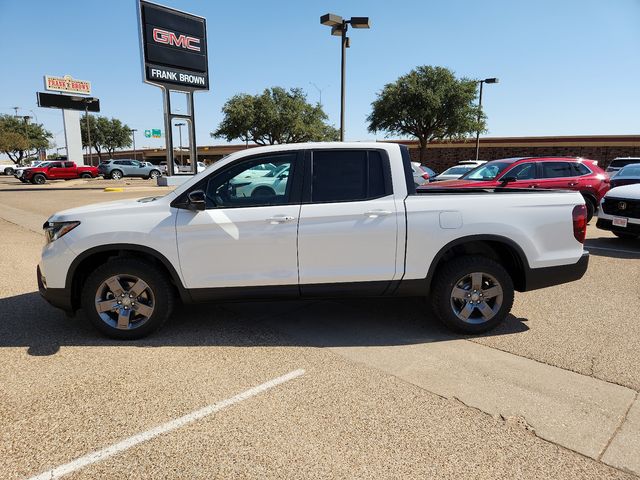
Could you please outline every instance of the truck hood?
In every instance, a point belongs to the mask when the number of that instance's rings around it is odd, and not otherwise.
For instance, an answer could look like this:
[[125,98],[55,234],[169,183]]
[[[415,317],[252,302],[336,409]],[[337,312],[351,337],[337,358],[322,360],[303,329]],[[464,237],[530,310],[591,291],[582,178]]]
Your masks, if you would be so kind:
[[145,209],[153,208],[154,209],[160,205],[165,205],[169,209],[169,204],[175,197],[174,192],[169,192],[164,196],[155,198],[157,200],[151,200],[154,196],[149,196],[137,198],[98,203],[69,209],[54,213],[49,219],[51,221],[69,221],[80,220],[89,217],[112,215],[117,212],[119,212],[131,214],[131,210],[138,210],[141,215]]
[[640,200],[640,184],[632,184],[616,187],[611,189],[606,193],[605,198],[613,197],[614,198],[620,198]]

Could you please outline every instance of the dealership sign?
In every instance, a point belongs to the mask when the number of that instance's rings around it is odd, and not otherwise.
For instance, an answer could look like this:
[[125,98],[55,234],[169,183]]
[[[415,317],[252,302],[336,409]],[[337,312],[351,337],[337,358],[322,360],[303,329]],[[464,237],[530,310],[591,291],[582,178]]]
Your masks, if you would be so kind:
[[175,90],[193,91],[209,89],[207,45],[206,34],[206,20],[201,17],[145,1],[140,0],[139,7],[140,34],[143,65],[143,81]]
[[53,91],[76,94],[84,94],[88,95],[91,94],[91,83],[88,81],[74,79],[68,75],[61,77],[44,75],[44,86],[46,90]]

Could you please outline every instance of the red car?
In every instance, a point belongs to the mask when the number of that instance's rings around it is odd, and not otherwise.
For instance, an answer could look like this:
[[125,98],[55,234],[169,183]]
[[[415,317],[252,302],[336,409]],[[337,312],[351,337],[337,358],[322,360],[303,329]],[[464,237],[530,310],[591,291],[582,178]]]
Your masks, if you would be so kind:
[[80,178],[94,178],[98,176],[98,171],[96,167],[88,166],[82,166],[78,167],[74,162],[66,161],[49,161],[32,168],[25,169],[21,176],[20,180],[24,182],[30,182],[36,184],[43,184],[48,180],[66,180]]
[[491,161],[479,166],[467,173],[457,180],[444,181],[421,186],[420,189],[435,188],[494,188],[498,187],[523,188],[565,189],[578,191],[584,196],[587,209],[588,221],[592,218],[602,198],[610,188],[610,180],[606,173],[598,166],[596,161],[582,158],[568,157],[523,157],[521,158],[510,158]]

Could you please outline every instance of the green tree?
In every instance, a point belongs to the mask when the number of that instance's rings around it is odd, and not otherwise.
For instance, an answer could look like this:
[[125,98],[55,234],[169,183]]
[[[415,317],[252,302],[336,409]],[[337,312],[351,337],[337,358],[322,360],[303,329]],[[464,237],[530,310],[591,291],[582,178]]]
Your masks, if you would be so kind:
[[8,156],[15,164],[19,164],[26,158],[36,155],[39,149],[48,147],[50,138],[52,138],[52,134],[44,128],[42,124],[37,124],[29,123],[21,117],[6,115],[0,115],[0,151]]
[[224,138],[228,141],[239,139],[243,141],[251,141],[260,145],[271,145],[281,143],[290,143],[310,141],[326,141],[337,140],[339,136],[338,130],[326,123],[328,118],[319,104],[313,105],[307,102],[306,95],[301,89],[293,88],[288,91],[280,87],[273,87],[257,95],[239,94],[234,96],[226,102],[222,109],[224,117],[217,130],[211,133],[211,137]]
[[372,111],[368,118],[370,132],[385,131],[389,135],[406,135],[415,137],[419,141],[421,162],[425,161],[427,144],[433,140],[456,139],[464,138],[472,133],[485,130],[485,117],[480,108],[475,102],[477,86],[477,81],[466,78],[457,79],[452,71],[444,67],[420,66],[395,81],[386,85],[372,104]]
[[117,119],[100,116],[89,115],[89,127],[87,130],[87,118],[85,114],[81,120],[81,131],[83,146],[88,146],[89,138],[87,131],[90,133],[91,146],[96,152],[100,161],[104,152],[111,156],[115,150],[132,146],[131,130],[128,126]]

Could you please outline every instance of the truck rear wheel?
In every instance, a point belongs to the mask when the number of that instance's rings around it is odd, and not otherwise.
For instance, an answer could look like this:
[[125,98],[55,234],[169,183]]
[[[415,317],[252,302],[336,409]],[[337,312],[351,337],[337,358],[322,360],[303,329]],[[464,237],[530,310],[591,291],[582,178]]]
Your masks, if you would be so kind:
[[128,340],[141,338],[160,328],[171,314],[174,302],[174,292],[165,274],[155,266],[149,263],[132,258],[121,257],[111,260],[94,270],[85,282],[81,299],[85,315],[98,330],[109,337]]
[[41,185],[46,183],[46,177],[42,174],[37,174],[33,176],[32,183]]
[[86,172],[80,175],[81,178],[92,178],[92,175],[90,173],[86,173]]
[[437,270],[433,292],[433,310],[442,322],[450,328],[458,332],[468,334],[475,334],[487,331],[495,327],[502,322],[510,311],[514,300],[514,286],[511,278],[505,269],[498,263],[488,258],[476,256],[464,256],[449,261]]

